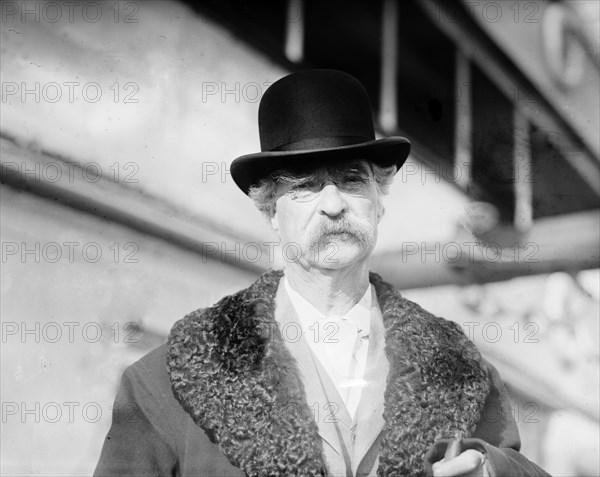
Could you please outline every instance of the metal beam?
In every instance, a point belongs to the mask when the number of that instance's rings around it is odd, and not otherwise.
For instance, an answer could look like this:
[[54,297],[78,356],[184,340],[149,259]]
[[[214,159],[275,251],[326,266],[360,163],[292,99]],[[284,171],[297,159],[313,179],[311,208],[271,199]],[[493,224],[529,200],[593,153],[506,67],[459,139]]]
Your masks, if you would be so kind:
[[[600,215],[597,210],[538,220],[529,232],[514,236],[514,230],[499,229],[487,237],[488,241],[484,245],[464,229],[452,241],[416,244],[412,242],[403,244],[399,251],[377,254],[372,257],[372,268],[383,275],[400,289],[418,288],[454,284],[463,285],[507,280],[515,277],[585,269],[594,269],[600,267]],[[507,240],[511,232],[514,237],[514,244]]]
[[526,119],[545,131],[558,132],[561,139],[553,145],[559,150],[565,159],[600,198],[600,170],[598,159],[579,134],[556,110],[510,59],[475,23],[459,2],[453,2],[452,21],[447,21],[437,14],[444,5],[438,0],[424,0],[420,2],[416,2],[441,31],[450,38],[466,57],[470,58],[504,94],[508,98],[512,98],[516,89],[522,96],[530,99],[531,101],[515,104]]
[[470,64],[467,57],[457,48],[455,62],[456,66],[455,95],[455,140],[454,171],[461,171],[455,177],[455,181],[465,192],[471,181],[472,173],[471,169],[472,165],[472,102],[471,73]]
[[395,131],[398,127],[397,108],[397,93],[398,45],[398,6],[396,0],[384,0],[382,12],[382,21],[381,72],[381,85],[379,122],[383,130],[387,133]]
[[259,274],[271,267],[268,250],[262,250],[254,263],[242,260],[240,254],[230,253],[251,242],[254,248],[260,241],[238,235],[222,226],[144,192],[114,181],[104,176],[90,177],[91,172],[82,170],[80,165],[48,152],[29,150],[3,134],[0,138],[1,155],[0,160],[0,181],[4,184],[56,201],[98,217],[118,223],[143,233],[160,238],[213,260],[217,260]]

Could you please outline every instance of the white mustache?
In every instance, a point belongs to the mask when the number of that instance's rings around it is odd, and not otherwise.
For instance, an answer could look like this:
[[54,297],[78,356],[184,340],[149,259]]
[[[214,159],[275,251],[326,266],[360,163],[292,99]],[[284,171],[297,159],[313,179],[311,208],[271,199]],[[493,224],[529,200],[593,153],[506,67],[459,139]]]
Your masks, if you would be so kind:
[[324,246],[332,241],[326,239],[328,235],[345,234],[353,237],[356,241],[365,246],[368,245],[373,234],[372,226],[369,222],[356,219],[350,220],[345,217],[336,220],[328,219],[324,220],[314,227],[309,235],[309,244]]

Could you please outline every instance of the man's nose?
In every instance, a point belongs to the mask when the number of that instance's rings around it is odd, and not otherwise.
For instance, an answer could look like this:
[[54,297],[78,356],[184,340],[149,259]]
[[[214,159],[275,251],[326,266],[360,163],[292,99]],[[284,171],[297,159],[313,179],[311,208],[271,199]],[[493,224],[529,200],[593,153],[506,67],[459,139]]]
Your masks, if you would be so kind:
[[330,216],[337,216],[346,210],[347,204],[346,199],[339,189],[337,185],[332,182],[328,182],[323,187],[318,198],[319,202],[318,206],[320,213]]

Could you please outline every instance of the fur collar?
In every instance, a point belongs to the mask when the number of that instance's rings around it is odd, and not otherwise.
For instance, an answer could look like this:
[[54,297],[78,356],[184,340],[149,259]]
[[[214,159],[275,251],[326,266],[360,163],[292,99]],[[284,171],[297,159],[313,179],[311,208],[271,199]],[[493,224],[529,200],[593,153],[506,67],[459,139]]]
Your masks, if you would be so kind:
[[[296,363],[287,350],[274,318],[275,298],[282,271],[271,271],[264,274],[250,287],[222,299],[214,306],[193,312],[174,325],[169,337],[168,365],[173,392],[182,406],[220,448],[231,463],[249,475],[327,475],[317,428],[306,400]],[[463,437],[471,436],[480,418],[489,389],[487,373],[477,350],[456,324],[434,316],[402,297],[391,285],[372,272],[370,277],[381,307],[385,329],[386,351],[390,368],[385,396],[383,437],[380,450],[378,475],[424,475],[424,455],[435,440],[453,437],[458,432]]]

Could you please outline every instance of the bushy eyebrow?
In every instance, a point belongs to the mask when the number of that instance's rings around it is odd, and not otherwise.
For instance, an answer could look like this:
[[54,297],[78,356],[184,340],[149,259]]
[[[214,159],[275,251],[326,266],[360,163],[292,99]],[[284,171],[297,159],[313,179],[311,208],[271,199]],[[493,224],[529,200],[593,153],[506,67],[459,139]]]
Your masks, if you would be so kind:
[[275,182],[284,183],[293,186],[299,185],[311,180],[316,180],[317,176],[316,172],[303,172],[295,171],[283,170],[275,173],[272,177]]
[[357,160],[342,165],[327,167],[330,172],[334,171],[345,170],[350,170],[355,169],[361,172],[368,174],[372,173],[372,169],[368,165],[367,160]]

